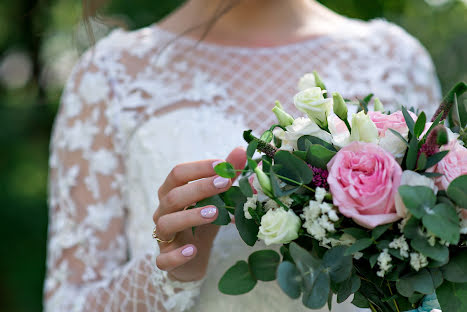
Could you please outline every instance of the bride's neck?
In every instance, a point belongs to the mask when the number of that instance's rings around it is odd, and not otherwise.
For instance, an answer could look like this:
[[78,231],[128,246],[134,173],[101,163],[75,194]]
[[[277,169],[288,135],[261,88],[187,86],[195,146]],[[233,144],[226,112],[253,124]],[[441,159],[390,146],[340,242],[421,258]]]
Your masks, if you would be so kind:
[[[245,43],[257,42],[259,37],[263,42],[281,42],[299,40],[304,37],[325,33],[330,24],[339,16],[314,1],[308,0],[189,0],[185,5],[160,23],[162,27],[179,33],[205,22],[216,21],[205,40],[235,42],[241,41]],[[189,34],[195,37],[201,36],[206,27],[200,27]]]

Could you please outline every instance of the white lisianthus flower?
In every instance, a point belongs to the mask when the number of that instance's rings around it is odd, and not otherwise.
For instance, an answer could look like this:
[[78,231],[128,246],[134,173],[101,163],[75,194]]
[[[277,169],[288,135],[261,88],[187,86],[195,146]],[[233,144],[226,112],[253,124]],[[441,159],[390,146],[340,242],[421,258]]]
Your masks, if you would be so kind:
[[351,128],[350,141],[358,141],[370,143],[378,143],[378,131],[375,124],[370,118],[363,110],[358,113],[353,115],[352,119]]
[[300,218],[290,209],[286,211],[282,208],[268,210],[266,213],[261,219],[261,224],[259,228],[258,238],[264,240],[266,245],[277,244],[283,244],[291,242],[298,237],[298,232],[301,226]]
[[[435,184],[434,180],[410,170],[406,170],[402,173],[400,185],[419,186],[425,186],[431,188],[434,192],[436,194],[438,190]],[[397,215],[403,218],[407,218],[407,208],[403,202],[401,197],[397,191],[395,198],[395,203]]]
[[327,127],[327,118],[332,112],[333,103],[331,98],[324,99],[323,92],[320,87],[312,87],[304,90],[298,93],[294,97],[294,103],[297,109],[307,114],[309,118],[313,120],[316,124],[322,128]]
[[282,140],[282,144],[281,149],[286,150],[292,151],[298,149],[297,144],[298,139],[302,136],[307,135],[314,136],[319,138],[331,144],[332,140],[331,135],[327,132],[321,129],[318,125],[308,118],[302,117],[295,119],[292,125],[286,127],[286,131],[279,128],[274,129],[274,135],[278,138]]
[[298,89],[299,91],[303,91],[303,90],[315,87],[317,87],[315,77],[313,73],[308,73],[303,76],[300,79],[298,83]]

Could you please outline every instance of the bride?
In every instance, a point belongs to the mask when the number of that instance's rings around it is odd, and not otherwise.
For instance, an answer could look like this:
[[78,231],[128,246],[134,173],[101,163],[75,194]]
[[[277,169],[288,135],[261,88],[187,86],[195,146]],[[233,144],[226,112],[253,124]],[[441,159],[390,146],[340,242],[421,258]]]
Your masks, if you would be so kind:
[[[45,304],[47,311],[305,311],[300,300],[291,301],[274,282],[261,283],[251,292],[240,297],[223,295],[217,289],[217,283],[226,269],[252,252],[241,240],[233,224],[220,228],[210,224],[217,216],[216,206],[185,210],[185,206],[228,189],[233,182],[215,175],[212,164],[225,158],[240,168],[244,166],[245,154],[241,134],[244,129],[253,129],[258,135],[268,125],[273,123],[271,109],[275,100],[280,100],[289,112],[295,112],[290,100],[296,92],[297,81],[303,74],[315,70],[319,72],[330,92],[338,90],[345,98],[363,97],[369,91],[375,93],[390,111],[404,105],[433,113],[440,98],[439,86],[431,60],[419,42],[397,26],[382,20],[366,22],[343,17],[310,0],[191,0],[160,23],[132,32],[115,30],[84,55],[74,69],[64,91],[52,138],[50,162],[50,216]],[[349,302],[333,306],[332,311],[354,311],[354,307]],[[155,223],[157,241],[151,238]],[[266,248],[259,241],[255,248]],[[194,237],[191,229],[195,225],[197,229]]]

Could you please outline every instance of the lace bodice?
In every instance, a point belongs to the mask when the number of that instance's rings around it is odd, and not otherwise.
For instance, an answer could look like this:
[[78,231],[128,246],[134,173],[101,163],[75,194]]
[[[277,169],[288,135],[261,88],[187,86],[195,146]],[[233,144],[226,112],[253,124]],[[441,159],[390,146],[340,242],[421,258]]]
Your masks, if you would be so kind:
[[[65,88],[51,143],[49,196],[50,215],[45,306],[47,311],[298,311],[304,310],[299,301],[289,301],[274,282],[258,285],[254,291],[240,298],[222,295],[217,289],[217,282],[225,270],[238,260],[246,258],[251,251],[240,239],[233,224],[222,228],[215,242],[206,279],[202,282],[178,283],[172,281],[154,266],[158,248],[151,235],[153,225],[152,214],[158,205],[156,191],[172,167],[181,162],[209,158],[224,158],[233,147],[242,145],[242,131],[250,127],[258,133],[274,121],[270,111],[276,99],[297,116],[290,100],[296,91],[297,80],[305,73],[317,69],[330,91],[338,90],[346,98],[362,97],[370,91],[378,95],[387,109],[395,109],[400,105],[414,106],[432,114],[441,96],[431,60],[419,43],[400,28],[384,21],[377,20],[366,23],[351,21],[343,28],[333,33],[298,43],[275,47],[259,48],[228,47],[209,43],[199,43],[185,37],[179,38],[164,48],[176,36],[154,25],[134,32],[115,30],[84,55],[76,66]],[[348,304],[335,306],[333,311],[353,311]]]

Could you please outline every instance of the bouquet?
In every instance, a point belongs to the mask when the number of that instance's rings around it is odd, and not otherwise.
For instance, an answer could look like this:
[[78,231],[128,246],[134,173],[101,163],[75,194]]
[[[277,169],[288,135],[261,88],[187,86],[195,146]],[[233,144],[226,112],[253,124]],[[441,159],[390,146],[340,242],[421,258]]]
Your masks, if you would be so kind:
[[[307,117],[292,118],[278,101],[273,109],[278,121],[258,138],[249,129],[243,135],[248,144],[248,161],[238,185],[221,194],[199,202],[196,206],[215,205],[219,210],[219,216],[215,223],[222,225],[230,223],[229,213],[234,215],[237,229],[244,242],[252,247],[259,239],[278,248],[257,251],[229,268],[219,282],[219,290],[226,294],[237,295],[249,292],[260,281],[277,281],[283,292],[293,299],[301,298],[304,305],[313,310],[331,304],[334,294],[340,304],[353,294],[353,305],[375,311],[406,311],[425,305],[441,306],[443,312],[467,311],[467,148],[467,132],[459,111],[466,112],[456,100],[467,88],[465,83],[458,83],[444,99],[430,123],[424,112],[418,113],[402,107],[401,111],[385,112],[382,102],[370,95],[359,101],[345,100],[337,92],[328,97],[324,84],[316,72],[302,77],[299,84],[300,92],[293,97],[294,104]],[[231,164],[224,162],[215,167],[216,174],[232,179],[236,172]],[[349,117],[349,105],[358,105],[358,112]]]

